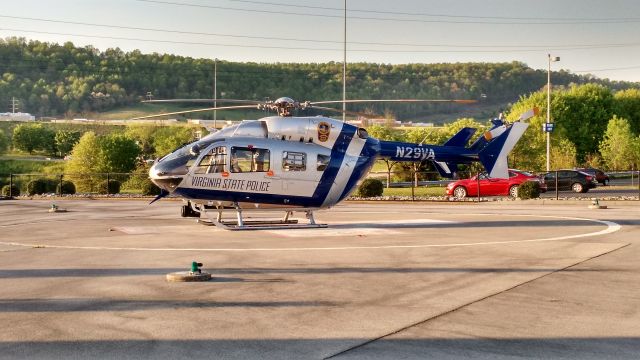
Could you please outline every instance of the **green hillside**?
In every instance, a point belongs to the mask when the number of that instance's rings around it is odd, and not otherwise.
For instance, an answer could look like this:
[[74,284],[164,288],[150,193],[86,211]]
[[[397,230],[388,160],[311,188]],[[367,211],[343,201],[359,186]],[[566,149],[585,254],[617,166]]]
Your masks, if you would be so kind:
[[[198,59],[167,54],[144,54],[137,50],[128,52],[117,49],[99,50],[90,46],[78,47],[69,42],[61,45],[17,38],[0,39],[0,103],[8,104],[11,98],[19,100],[20,109],[40,117],[89,117],[120,118],[156,112],[154,108],[137,104],[150,94],[157,99],[182,98],[212,98],[213,59]],[[546,71],[532,69],[520,62],[505,63],[401,64],[349,63],[347,78],[347,98],[352,99],[388,99],[411,98],[434,99],[483,99],[483,111],[476,111],[469,107],[452,104],[349,105],[351,110],[393,115],[401,119],[413,119],[431,122],[434,115],[442,116],[442,122],[464,112],[478,113],[486,118],[523,96],[538,90],[546,84]],[[300,100],[338,100],[342,98],[342,64],[333,62],[325,63],[240,63],[221,61],[218,65],[218,98],[263,100],[287,96]],[[615,90],[637,87],[637,83],[615,82],[559,71],[552,74],[555,86],[567,86],[571,84],[598,83]],[[219,118],[237,118],[258,117],[263,114],[250,115],[221,112]],[[212,118],[212,112],[202,113],[202,118]]]

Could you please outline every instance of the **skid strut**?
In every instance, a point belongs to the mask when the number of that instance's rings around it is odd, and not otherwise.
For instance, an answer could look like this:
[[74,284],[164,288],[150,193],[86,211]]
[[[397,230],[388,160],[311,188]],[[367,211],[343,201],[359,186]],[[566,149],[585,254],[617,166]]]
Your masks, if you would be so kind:
[[285,229],[323,228],[327,228],[327,224],[320,224],[316,223],[312,210],[308,209],[300,209],[306,213],[307,223],[300,223],[298,219],[290,219],[293,215],[294,211],[290,210],[286,210],[283,219],[272,219],[248,220],[243,217],[243,209],[234,203],[234,210],[230,210],[236,212],[236,220],[231,219],[225,220],[222,215],[224,211],[230,211],[221,209],[207,209],[203,206],[198,210],[205,215],[206,219],[199,219],[198,222],[205,225],[216,226],[226,230],[262,230]]

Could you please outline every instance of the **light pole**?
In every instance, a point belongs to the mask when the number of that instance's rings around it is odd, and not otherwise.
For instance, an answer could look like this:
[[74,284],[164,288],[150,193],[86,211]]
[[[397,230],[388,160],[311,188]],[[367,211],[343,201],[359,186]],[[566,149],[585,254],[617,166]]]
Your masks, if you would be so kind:
[[550,170],[550,133],[552,128],[549,124],[551,123],[550,112],[551,106],[550,102],[551,94],[551,62],[556,62],[560,61],[560,57],[551,57],[551,54],[548,54],[548,73],[547,96],[547,115],[545,127],[544,129],[546,133],[546,169],[548,173]]

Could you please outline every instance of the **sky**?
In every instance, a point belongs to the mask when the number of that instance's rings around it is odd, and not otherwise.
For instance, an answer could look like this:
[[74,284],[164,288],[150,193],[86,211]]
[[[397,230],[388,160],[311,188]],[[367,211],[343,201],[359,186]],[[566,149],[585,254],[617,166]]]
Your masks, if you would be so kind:
[[[563,70],[615,80],[640,82],[640,0],[438,0],[402,0],[386,1],[346,0],[346,36],[347,62],[364,62],[397,64],[412,63],[497,62],[520,61],[535,69],[547,69],[550,55],[561,60],[550,64],[553,71]],[[23,0],[3,2],[0,12],[0,37],[17,36],[35,40],[61,43],[70,41],[79,46],[91,45],[101,50],[117,47],[125,51],[138,49],[144,53],[170,53],[185,56],[232,61],[272,63],[277,62],[343,62],[345,0],[101,0]]]

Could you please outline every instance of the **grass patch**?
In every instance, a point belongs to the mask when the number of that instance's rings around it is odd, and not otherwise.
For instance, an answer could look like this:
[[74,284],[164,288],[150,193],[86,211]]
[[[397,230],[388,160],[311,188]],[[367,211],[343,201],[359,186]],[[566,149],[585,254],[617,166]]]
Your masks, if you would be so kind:
[[[446,189],[443,187],[415,187],[414,192],[415,196],[444,196]],[[411,196],[411,188],[385,188],[382,196]]]
[[25,174],[44,173],[44,169],[51,165],[56,164],[51,161],[43,161],[23,160],[11,159],[9,160],[0,160],[0,174]]

